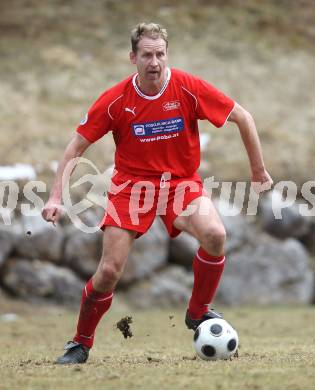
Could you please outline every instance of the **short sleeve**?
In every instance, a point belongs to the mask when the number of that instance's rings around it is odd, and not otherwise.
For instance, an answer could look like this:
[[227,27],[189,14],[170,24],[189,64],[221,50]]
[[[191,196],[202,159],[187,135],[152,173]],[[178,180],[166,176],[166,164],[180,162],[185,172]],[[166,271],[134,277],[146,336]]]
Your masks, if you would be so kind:
[[92,105],[85,116],[81,121],[76,131],[87,140],[92,143],[96,142],[96,141],[102,137],[112,129],[112,119],[108,111],[108,107],[107,96],[106,92],[100,96],[98,100]]
[[197,115],[198,119],[205,119],[209,120],[212,124],[219,128],[223,126],[226,122],[228,118],[234,107],[235,103],[232,99],[217,89],[209,83],[200,79],[196,79],[197,85]]

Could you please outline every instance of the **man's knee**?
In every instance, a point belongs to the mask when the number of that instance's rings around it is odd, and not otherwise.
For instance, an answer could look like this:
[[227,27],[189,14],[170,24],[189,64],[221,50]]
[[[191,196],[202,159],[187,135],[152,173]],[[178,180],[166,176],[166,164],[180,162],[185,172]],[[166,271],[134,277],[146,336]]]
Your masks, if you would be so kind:
[[122,274],[123,270],[123,265],[116,262],[107,261],[105,262],[101,262],[97,272],[98,276],[98,280],[104,287],[107,286],[115,286],[119,280]]
[[98,291],[106,291],[112,289],[114,289],[123,272],[130,248],[135,234],[118,228],[109,227],[104,231],[103,249],[102,256],[97,271],[93,278],[94,285]]
[[221,224],[215,224],[217,225],[212,225],[205,229],[202,234],[201,240],[201,244],[204,249],[209,253],[213,255],[219,255],[223,254],[224,250],[224,246],[226,239],[226,232],[224,226]]

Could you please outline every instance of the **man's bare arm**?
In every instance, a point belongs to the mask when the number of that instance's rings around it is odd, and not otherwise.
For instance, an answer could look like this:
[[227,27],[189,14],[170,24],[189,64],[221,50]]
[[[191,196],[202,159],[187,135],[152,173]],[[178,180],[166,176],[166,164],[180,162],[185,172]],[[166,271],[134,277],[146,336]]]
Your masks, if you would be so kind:
[[[42,211],[42,215],[45,220],[54,224],[57,222],[61,214],[61,210],[60,208],[62,200],[62,180],[63,174],[68,163],[74,158],[82,156],[91,143],[78,134],[76,134],[74,138],[70,141],[66,148],[63,156],[59,163],[52,188],[50,194],[49,199],[44,207]],[[76,168],[74,164],[73,169]]]
[[265,167],[262,151],[261,145],[254,120],[249,112],[237,103],[235,103],[235,106],[228,120],[237,124],[249,159],[251,170],[251,181],[263,185],[262,189],[270,189],[273,182],[270,176]]

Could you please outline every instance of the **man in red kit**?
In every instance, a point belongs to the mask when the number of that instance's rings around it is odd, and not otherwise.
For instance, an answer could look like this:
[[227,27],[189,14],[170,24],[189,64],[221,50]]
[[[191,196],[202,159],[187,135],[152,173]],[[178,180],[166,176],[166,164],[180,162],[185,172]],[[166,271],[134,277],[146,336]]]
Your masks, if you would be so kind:
[[185,319],[187,327],[194,330],[204,320],[221,316],[207,307],[213,298],[223,271],[225,259],[224,254],[225,230],[210,198],[202,187],[201,179],[196,172],[200,163],[200,152],[198,120],[206,119],[217,127],[222,127],[227,121],[236,122],[249,158],[252,182],[258,182],[266,188],[271,187],[272,181],[264,165],[260,143],[252,116],[238,104],[207,82],[182,71],[168,67],[168,43],[166,30],[153,23],[141,23],[132,31],[130,61],[137,67],[137,73],[104,92],[92,106],[78,128],[77,133],[67,147],[59,165],[49,199],[42,212],[43,218],[54,223],[59,219],[62,200],[62,177],[68,163],[73,159],[82,155],[90,145],[111,131],[116,145],[115,162],[115,171],[108,197],[108,207],[100,227],[104,230],[102,257],[96,272],[84,287],[76,333],[72,341],[67,344],[65,354],[56,361],[60,364],[85,363],[93,343],[95,330],[101,318],[110,307],[116,285],[122,273],[134,239],[145,233],[151,226],[156,215],[160,215],[170,236],[174,237],[182,231],[187,232],[200,241],[200,247],[193,260],[194,284]]

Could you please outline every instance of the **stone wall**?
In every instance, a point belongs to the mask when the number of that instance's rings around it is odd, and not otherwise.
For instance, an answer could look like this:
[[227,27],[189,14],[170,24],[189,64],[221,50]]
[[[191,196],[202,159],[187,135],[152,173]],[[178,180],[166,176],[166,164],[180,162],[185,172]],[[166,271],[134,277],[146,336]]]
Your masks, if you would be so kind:
[[[242,215],[222,218],[227,231],[226,256],[226,265],[216,298],[217,303],[233,305],[245,304],[300,303],[314,303],[314,273],[311,260],[315,231],[314,224],[310,218],[300,216],[294,206],[287,209],[285,216],[281,221],[275,220],[271,212],[270,198],[266,197],[261,203],[258,217],[246,217]],[[20,217],[10,226],[0,225],[0,291],[27,301],[43,301],[69,305],[78,304],[84,283],[95,271],[101,254],[102,244],[102,231],[91,234],[84,233],[69,223],[63,223],[55,227],[38,217]],[[136,240],[129,257],[127,265],[118,287],[128,303],[140,308],[155,306],[165,307],[186,304],[189,298],[193,282],[191,263],[199,243],[187,234],[183,233],[175,239],[170,240],[161,221],[157,218],[148,233]],[[90,210],[85,219],[96,223],[99,216]]]

